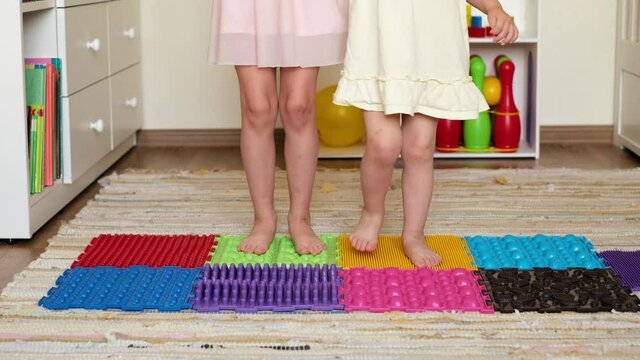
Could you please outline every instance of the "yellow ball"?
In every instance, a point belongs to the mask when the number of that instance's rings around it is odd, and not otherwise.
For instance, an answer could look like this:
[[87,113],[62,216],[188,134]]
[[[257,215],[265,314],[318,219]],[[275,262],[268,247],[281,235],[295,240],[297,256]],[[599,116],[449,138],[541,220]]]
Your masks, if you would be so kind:
[[320,140],[325,144],[331,147],[347,147],[355,144],[361,141],[365,134],[365,129],[363,111],[355,107],[340,106],[333,103],[333,96],[336,90],[337,86],[331,86],[322,90],[317,94],[316,101],[316,110],[317,124]]
[[499,104],[501,98],[501,94],[502,88],[500,80],[497,77],[491,76],[485,78],[484,85],[483,93],[485,98],[487,102],[490,106],[495,106]]

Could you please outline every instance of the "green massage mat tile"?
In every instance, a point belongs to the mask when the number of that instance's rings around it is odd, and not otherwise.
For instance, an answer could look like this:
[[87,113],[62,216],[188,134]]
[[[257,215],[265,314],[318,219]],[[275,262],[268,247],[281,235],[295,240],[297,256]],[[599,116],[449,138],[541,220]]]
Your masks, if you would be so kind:
[[296,265],[300,264],[305,265],[309,264],[314,265],[331,265],[336,264],[336,247],[337,235],[322,235],[318,237],[327,245],[327,249],[317,256],[307,255],[300,255],[296,253],[294,245],[290,237],[284,236],[276,236],[273,241],[268,251],[264,255],[249,254],[240,252],[236,249],[245,236],[227,236],[218,237],[218,244],[210,254],[210,259],[207,263],[211,265],[218,264],[262,264],[279,265],[283,264],[287,265],[292,264]]

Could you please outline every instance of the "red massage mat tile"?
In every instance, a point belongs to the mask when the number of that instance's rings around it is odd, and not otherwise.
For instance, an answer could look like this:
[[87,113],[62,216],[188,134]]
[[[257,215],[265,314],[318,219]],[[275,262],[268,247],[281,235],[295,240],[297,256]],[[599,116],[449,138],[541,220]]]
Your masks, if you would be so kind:
[[217,235],[101,235],[92,240],[90,244],[72,265],[71,268],[78,267],[86,267],[109,266],[120,268],[138,265],[152,267],[175,266],[185,268],[191,268],[200,267],[204,265],[210,253],[216,244]]

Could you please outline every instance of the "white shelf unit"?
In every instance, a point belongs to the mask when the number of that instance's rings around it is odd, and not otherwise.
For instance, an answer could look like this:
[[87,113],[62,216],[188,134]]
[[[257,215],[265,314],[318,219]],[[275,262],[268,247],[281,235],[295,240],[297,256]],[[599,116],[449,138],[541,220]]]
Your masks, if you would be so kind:
[[[469,38],[471,54],[481,55],[487,65],[487,71],[486,76],[496,76],[493,64],[495,57],[502,54],[509,56],[516,66],[516,72],[514,76],[514,95],[516,104],[519,108],[521,121],[521,141],[519,150],[513,153],[495,152],[472,153],[468,152],[436,152],[435,157],[443,159],[498,159],[507,158],[538,159],[540,154],[540,126],[536,115],[539,105],[537,101],[537,85],[539,81],[538,65],[540,40],[539,35],[540,21],[539,17],[542,0],[501,0],[505,10],[514,16],[521,33],[517,43],[504,47],[493,42],[492,38]],[[320,158],[325,159],[352,158],[361,158],[364,152],[365,144],[359,144],[343,148],[333,148],[320,144]],[[529,65],[529,54],[531,54],[532,61],[531,68]],[[531,84],[528,80],[530,69],[532,76]]]
[[[92,1],[88,0],[47,0],[25,3],[15,0],[0,1],[0,24],[4,25],[0,40],[4,54],[0,59],[0,116],[2,123],[0,136],[0,240],[29,239],[41,227],[131,148],[135,145],[135,131],[140,128],[142,119],[141,108],[139,21],[139,0]],[[61,58],[63,65],[62,77],[63,109],[61,121],[62,139],[63,177],[40,193],[31,195],[29,191],[29,170],[24,69],[24,58],[54,58]],[[100,38],[101,45],[95,52],[87,48],[86,43]],[[102,119],[102,131],[92,130],[89,124]],[[90,72],[102,61],[104,65],[100,74]],[[70,79],[81,85],[73,89],[66,87]],[[95,32],[95,24],[101,24],[99,33]],[[78,21],[65,22],[71,17]]]

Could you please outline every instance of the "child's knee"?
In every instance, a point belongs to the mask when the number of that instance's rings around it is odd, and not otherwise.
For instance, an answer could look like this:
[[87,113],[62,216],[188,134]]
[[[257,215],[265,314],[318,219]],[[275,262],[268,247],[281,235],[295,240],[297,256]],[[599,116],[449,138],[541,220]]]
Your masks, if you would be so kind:
[[263,99],[254,99],[245,101],[242,106],[243,116],[245,120],[245,124],[253,128],[263,128],[267,127],[271,129],[275,124],[277,112],[277,101],[265,98]]
[[402,150],[402,156],[403,162],[408,163],[426,163],[433,162],[434,154],[435,151],[434,144],[430,142],[420,142],[422,143],[405,144]]
[[394,136],[389,136],[386,134],[379,133],[377,134],[370,134],[367,138],[367,155],[371,158],[382,163],[389,163],[393,164],[397,160],[402,148],[402,137],[398,138]]
[[293,130],[304,128],[308,126],[313,126],[313,117],[315,104],[312,99],[306,99],[298,97],[289,97],[285,98],[281,98],[279,103],[282,120],[285,128]]

